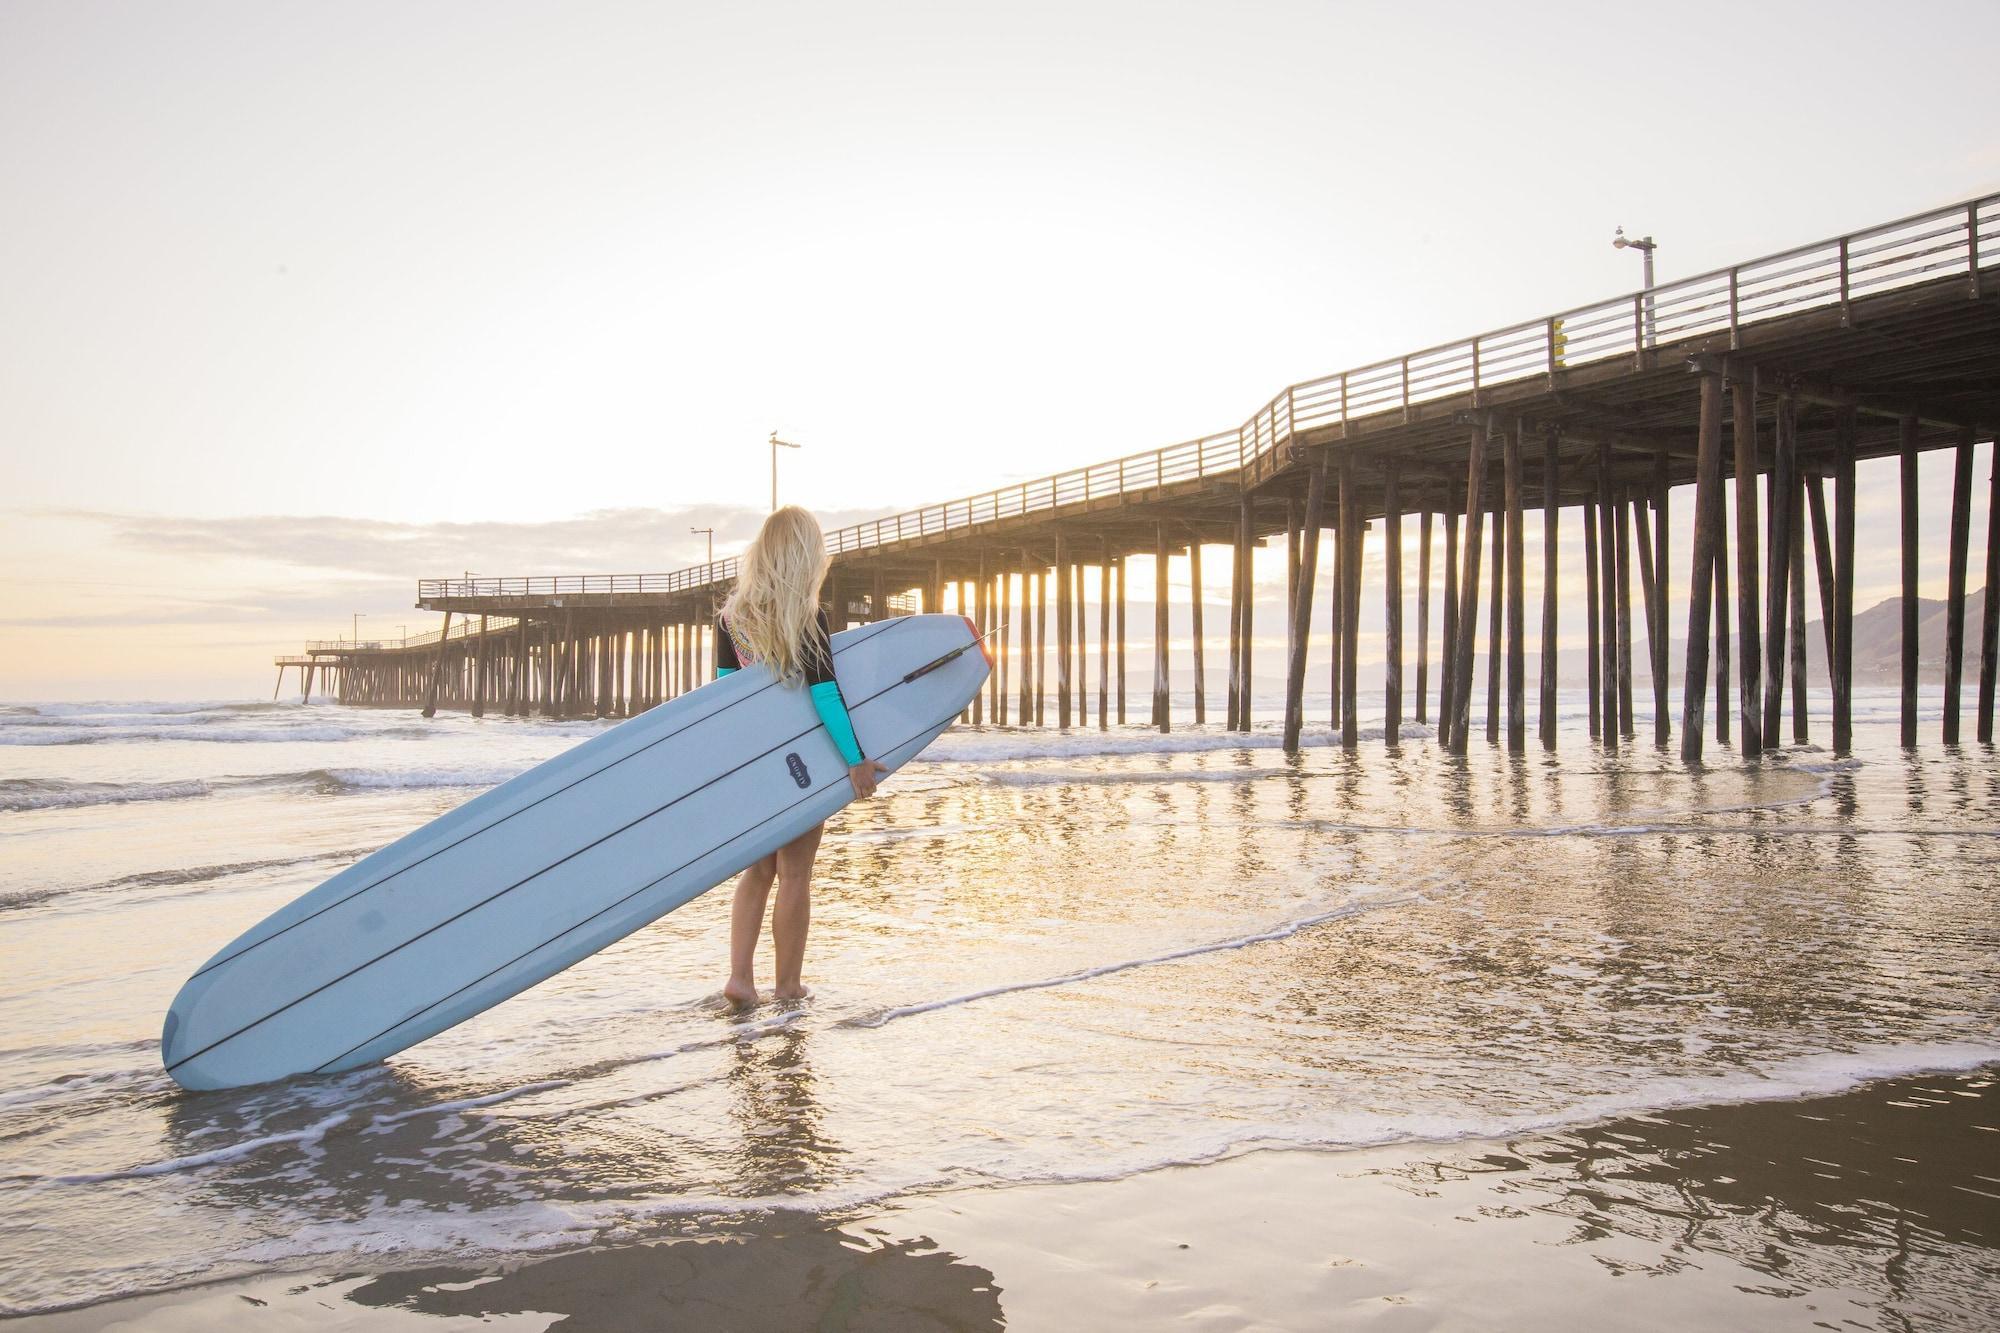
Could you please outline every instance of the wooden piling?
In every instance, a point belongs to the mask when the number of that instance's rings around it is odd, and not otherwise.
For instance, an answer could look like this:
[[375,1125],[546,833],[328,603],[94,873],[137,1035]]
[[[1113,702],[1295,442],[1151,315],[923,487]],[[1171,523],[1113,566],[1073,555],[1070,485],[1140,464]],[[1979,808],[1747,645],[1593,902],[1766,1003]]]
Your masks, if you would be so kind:
[[[1680,685],[1680,759],[1692,766],[1702,762],[1702,717],[1708,693],[1708,619],[1716,578],[1716,536],[1722,532],[1722,375],[1705,369],[1701,377],[1702,405],[1694,455],[1694,567],[1688,576],[1688,667]],[[1718,713],[1729,706],[1719,696],[1715,703]]]
[[1099,572],[1099,668],[1097,710],[1099,730],[1108,729],[1109,721],[1108,709],[1111,642],[1111,559],[1107,543],[1100,553]]
[[[1288,649],[1283,729],[1283,748],[1288,755],[1297,753],[1303,723],[1303,694],[1319,536],[1322,525],[1327,479],[1327,459],[1324,450],[1315,451],[1310,458],[1303,530],[1298,548],[1287,547],[1293,574],[1288,580]],[[1347,465],[1343,457],[1343,477]]]
[[1539,739],[1545,750],[1553,751],[1557,744],[1558,615],[1559,461],[1559,435],[1550,431],[1544,438],[1542,531],[1543,543],[1543,577],[1538,709]]
[[1068,730],[1072,724],[1072,655],[1073,633],[1072,581],[1068,546],[1062,533],[1058,531],[1055,536],[1056,619],[1057,623],[1057,696],[1059,729]]
[[1974,443],[1971,428],[1962,429],[1954,454],[1954,481],[1949,540],[1946,641],[1942,735],[1943,743],[1956,746],[1960,741],[1960,699],[1963,676],[1965,612]]
[[1668,699],[1670,675],[1670,558],[1669,535],[1670,477],[1668,456],[1664,451],[1656,456],[1653,495],[1654,522],[1653,565],[1657,603],[1649,641],[1654,645],[1652,675],[1653,679],[1656,745],[1664,747],[1671,741],[1671,719]]
[[997,725],[1008,725],[1010,713],[1009,650],[1013,633],[1011,604],[1013,575],[1009,560],[1001,555],[997,579],[997,637],[994,644],[996,691],[993,719]]
[[1522,499],[1522,428],[1518,420],[1508,426],[1503,437],[1503,465],[1506,517],[1507,719],[1507,748],[1512,754],[1525,751],[1525,596],[1524,563],[1525,538]]
[[486,703],[488,654],[488,617],[482,614],[479,619],[477,658],[474,673],[474,685],[470,713],[475,718],[483,717]]
[[1763,699],[1762,732],[1767,744],[1776,744],[1782,721],[1790,619],[1788,607],[1793,481],[1796,458],[1793,403],[1790,393],[1780,393],[1776,402],[1773,464],[1767,489],[1769,554],[1766,565],[1765,616],[1765,670]]
[[1977,716],[1977,740],[1990,745],[1994,739],[1996,675],[2000,675],[2000,435],[1995,436],[1989,461],[1989,508],[1986,529],[1987,545],[1981,621],[1981,664]]
[[1759,509],[1756,483],[1760,468],[1757,434],[1755,372],[1738,373],[1732,384],[1734,459],[1735,463],[1737,618],[1739,661],[1739,703],[1740,751],[1745,759],[1757,758],[1763,750],[1759,608]]
[[1834,546],[1835,585],[1834,630],[1835,651],[1830,662],[1830,685],[1833,698],[1832,719],[1833,744],[1836,754],[1847,754],[1852,747],[1852,683],[1853,605],[1855,577],[1856,455],[1856,411],[1843,408],[1836,423],[1835,446]]
[[1201,542],[1198,534],[1191,534],[1189,546],[1189,573],[1191,588],[1193,679],[1194,697],[1194,722],[1203,725],[1206,716],[1203,629],[1203,597],[1201,563]]
[[[1489,578],[1489,594],[1486,710],[1485,719],[1488,744],[1497,746],[1501,740],[1501,672],[1505,652],[1504,639],[1505,622],[1504,589],[1506,570],[1504,479],[1499,493],[1493,497],[1493,525],[1491,531],[1491,570]],[[1503,456],[1511,428],[1502,428]]]
[[1918,522],[1918,445],[1919,421],[1915,415],[1904,415],[1899,422],[1901,532],[1901,745],[1911,749],[1917,744],[1917,718],[1919,647],[1918,582],[1919,541]]
[[1384,744],[1392,747],[1400,743],[1403,665],[1402,618],[1403,607],[1400,474],[1397,465],[1392,462],[1385,467],[1383,500],[1385,647],[1384,723]]
[[1437,712],[1437,739],[1440,747],[1452,751],[1455,746],[1454,723],[1457,693],[1455,674],[1458,648],[1457,620],[1460,595],[1458,584],[1460,566],[1457,498],[1454,487],[1447,481],[1443,519],[1444,533],[1444,581],[1441,615],[1440,691]]
[[1034,572],[1035,594],[1034,695],[1034,722],[1038,727],[1046,724],[1046,677],[1047,657],[1048,579],[1047,571],[1037,558]]
[[452,611],[445,611],[444,617],[421,714],[427,719],[435,716],[439,693],[442,683],[452,615]]
[[1731,622],[1733,605],[1730,595],[1730,544],[1726,490],[1715,538],[1716,545],[1713,566],[1715,585],[1713,596],[1715,627],[1715,735],[1718,743],[1728,744],[1731,736],[1730,720],[1732,712],[1730,704],[1733,676],[1731,666]]
[[1616,535],[1616,589],[1619,737],[1623,741],[1635,739],[1633,649],[1631,587],[1632,583],[1631,514],[1634,502],[1622,496],[1614,504]]
[[1034,616],[1031,554],[1024,549],[1021,555],[1020,573],[1020,627],[1018,653],[1019,678],[1018,717],[1020,726],[1028,726],[1034,723],[1033,686]]
[[1126,558],[1122,553],[1117,559],[1114,572],[1116,589],[1115,621],[1116,637],[1115,683],[1118,722],[1122,725],[1126,722],[1126,697],[1127,691],[1126,658]]
[[1417,594],[1417,639],[1415,697],[1415,721],[1420,725],[1428,723],[1429,648],[1431,565],[1433,519],[1432,505],[1426,494],[1419,518],[1419,574]]
[[1595,500],[1586,500],[1583,505],[1586,607],[1586,654],[1588,734],[1593,741],[1601,741],[1603,735],[1602,656],[1600,615],[1599,538],[1598,510]]
[[1464,564],[1455,624],[1450,626],[1455,642],[1452,671],[1451,753],[1465,755],[1469,733],[1469,713],[1473,674],[1473,650],[1476,638],[1484,499],[1483,490],[1487,429],[1483,420],[1470,428],[1465,506],[1465,535]]
[[1240,661],[1231,668],[1238,678],[1238,731],[1247,732],[1251,729],[1253,699],[1252,672],[1253,656],[1255,547],[1254,502],[1247,492],[1240,500],[1238,520],[1238,558],[1240,566],[1241,596],[1238,633]]
[[1226,708],[1226,729],[1234,733],[1242,729],[1242,697],[1241,660],[1242,606],[1244,595],[1244,571],[1247,549],[1239,522],[1232,545]]
[[1809,727],[1807,689],[1807,657],[1805,607],[1805,538],[1803,477],[1795,472],[1793,482],[1792,520],[1789,527],[1790,549],[1790,592],[1788,600],[1790,620],[1789,645],[1793,733],[1794,743],[1803,745],[1809,741]]
[[1170,552],[1166,522],[1155,523],[1156,542],[1154,628],[1155,659],[1153,693],[1153,722],[1163,734],[1170,730],[1169,633],[1169,560]]
[[1071,569],[1072,589],[1072,610],[1075,620],[1072,644],[1076,698],[1076,721],[1079,727],[1088,723],[1088,699],[1087,670],[1088,648],[1084,566],[1072,549]]
[[1631,506],[1636,528],[1636,551],[1642,598],[1642,608],[1648,648],[1649,683],[1652,687],[1656,745],[1665,743],[1664,731],[1657,724],[1666,707],[1664,685],[1662,623],[1654,540],[1655,533],[1649,512],[1651,507],[1643,497],[1634,496]]
[[1340,727],[1343,748],[1352,751],[1358,747],[1358,655],[1364,531],[1360,496],[1352,453],[1343,452],[1340,462],[1340,511],[1337,541],[1342,633],[1339,656],[1341,688]]

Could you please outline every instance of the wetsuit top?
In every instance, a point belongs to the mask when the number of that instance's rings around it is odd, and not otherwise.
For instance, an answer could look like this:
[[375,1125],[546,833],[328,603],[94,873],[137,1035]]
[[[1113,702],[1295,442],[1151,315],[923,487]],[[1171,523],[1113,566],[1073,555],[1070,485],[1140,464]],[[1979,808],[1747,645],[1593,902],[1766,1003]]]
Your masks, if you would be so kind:
[[[814,708],[849,767],[860,763],[865,758],[858,744],[846,704],[834,675],[829,622],[826,612],[822,609],[817,612],[803,657],[805,676]],[[715,668],[718,679],[755,660],[737,640],[724,617],[717,615],[715,622],[716,635]]]

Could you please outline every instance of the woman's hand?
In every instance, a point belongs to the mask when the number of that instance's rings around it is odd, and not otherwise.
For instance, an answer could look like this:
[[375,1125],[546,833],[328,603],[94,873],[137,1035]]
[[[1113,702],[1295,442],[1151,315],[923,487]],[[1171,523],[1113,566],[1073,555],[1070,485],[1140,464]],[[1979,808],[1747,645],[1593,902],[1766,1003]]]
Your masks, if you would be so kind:
[[875,793],[880,778],[888,773],[887,766],[875,760],[865,760],[849,767],[849,777],[857,799],[868,799]]

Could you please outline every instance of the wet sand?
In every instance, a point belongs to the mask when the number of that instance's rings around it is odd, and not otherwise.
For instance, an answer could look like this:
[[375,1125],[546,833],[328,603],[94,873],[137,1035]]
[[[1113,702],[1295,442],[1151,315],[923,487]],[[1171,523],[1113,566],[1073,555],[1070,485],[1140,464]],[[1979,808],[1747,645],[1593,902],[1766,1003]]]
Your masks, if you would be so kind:
[[1514,1139],[1332,1151],[1262,1151],[1115,1180],[952,1191],[848,1215],[762,1214],[666,1240],[492,1264],[311,1274],[237,1281],[19,1320],[21,1330],[339,1329],[790,1330],[1486,1328],[1991,1329],[2000,1292],[2000,1070],[1879,1081],[1840,1096],[1701,1107]]

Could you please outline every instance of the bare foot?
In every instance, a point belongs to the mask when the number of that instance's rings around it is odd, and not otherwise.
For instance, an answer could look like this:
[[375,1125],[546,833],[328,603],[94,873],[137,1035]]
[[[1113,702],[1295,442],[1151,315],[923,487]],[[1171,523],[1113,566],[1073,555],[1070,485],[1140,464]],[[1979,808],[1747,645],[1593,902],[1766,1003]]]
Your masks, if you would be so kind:
[[802,984],[788,987],[778,987],[774,992],[774,998],[780,1001],[789,1001],[804,1000],[812,994],[810,988]]
[[755,1007],[759,1002],[759,996],[753,984],[732,979],[724,987],[722,993],[724,998],[733,1008],[742,1009]]

